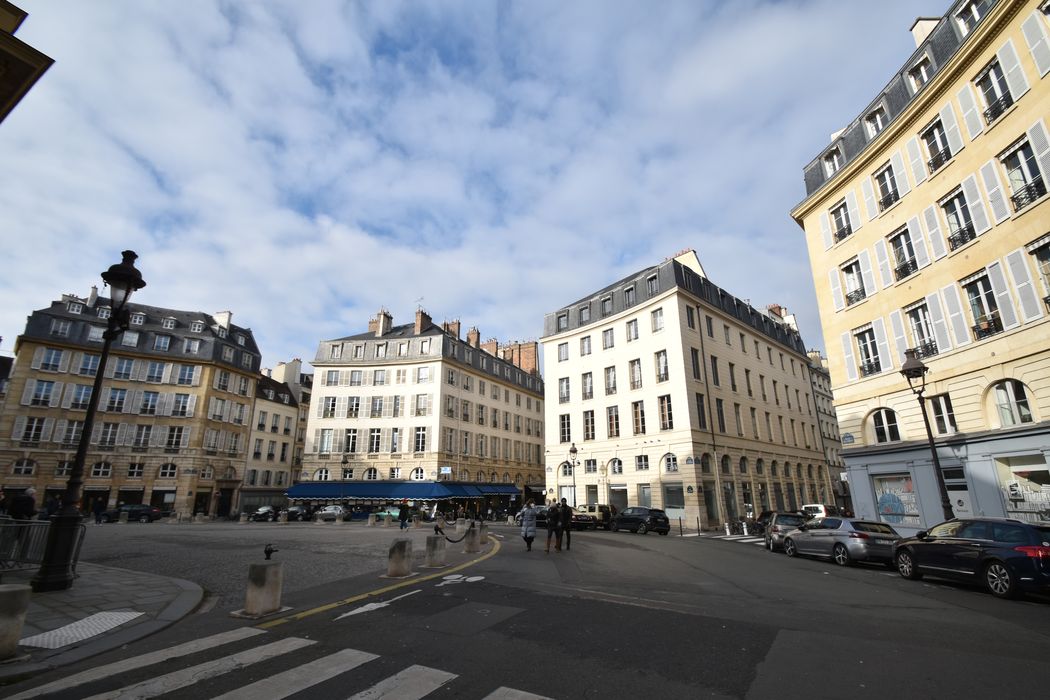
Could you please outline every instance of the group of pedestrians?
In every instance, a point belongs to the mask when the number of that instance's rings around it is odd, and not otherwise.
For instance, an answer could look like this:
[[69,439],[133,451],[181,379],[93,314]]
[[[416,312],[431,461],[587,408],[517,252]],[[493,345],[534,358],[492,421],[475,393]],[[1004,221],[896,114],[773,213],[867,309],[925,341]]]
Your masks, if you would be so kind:
[[[546,522],[547,530],[547,536],[545,552],[549,554],[553,539],[555,546],[555,551],[561,551],[564,543],[564,548],[569,551],[571,544],[572,510],[568,505],[566,499],[562,498],[559,504],[556,500],[548,510]],[[527,546],[527,551],[531,551],[533,542],[536,537],[538,512],[533,499],[528,499],[522,513],[522,520],[521,535]]]

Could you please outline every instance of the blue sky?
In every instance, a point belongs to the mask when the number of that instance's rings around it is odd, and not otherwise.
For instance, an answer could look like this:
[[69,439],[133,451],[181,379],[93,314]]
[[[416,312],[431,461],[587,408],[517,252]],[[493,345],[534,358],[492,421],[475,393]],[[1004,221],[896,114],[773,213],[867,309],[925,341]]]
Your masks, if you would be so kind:
[[787,213],[804,195],[801,168],[872,99],[915,48],[908,28],[918,15],[942,15],[948,0],[881,0],[877,5],[852,0],[511,2],[241,2],[17,1],[30,14],[16,36],[56,59],[54,65],[0,127],[0,211],[5,253],[0,280],[0,351],[11,351],[29,312],[68,292],[84,296],[125,247],[133,249],[148,285],[136,300],[161,307],[234,312],[234,322],[253,328],[267,367],[295,356],[310,360],[320,339],[361,332],[380,306],[407,323],[420,302],[436,321],[455,318],[500,341],[540,338],[544,314],[688,247],[696,250],[711,280],[759,308],[776,301],[796,314],[807,346],[823,347],[803,235]]

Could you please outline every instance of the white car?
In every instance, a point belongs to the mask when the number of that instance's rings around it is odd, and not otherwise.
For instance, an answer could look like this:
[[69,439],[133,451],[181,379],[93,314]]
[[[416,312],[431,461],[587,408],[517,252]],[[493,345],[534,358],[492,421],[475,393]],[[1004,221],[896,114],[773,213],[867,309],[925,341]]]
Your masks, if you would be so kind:
[[321,521],[350,520],[350,511],[341,505],[330,505],[326,506],[316,513],[316,519]]

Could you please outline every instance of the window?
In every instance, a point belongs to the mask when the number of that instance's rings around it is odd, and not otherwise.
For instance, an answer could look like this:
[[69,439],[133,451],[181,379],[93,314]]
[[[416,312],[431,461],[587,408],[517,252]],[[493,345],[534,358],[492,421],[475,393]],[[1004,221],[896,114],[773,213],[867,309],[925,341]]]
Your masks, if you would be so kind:
[[124,331],[121,340],[121,345],[127,347],[137,347],[138,343],[139,335],[138,331]]
[[859,367],[861,376],[867,376],[881,372],[881,366],[875,336],[873,329],[870,326],[854,333],[855,340],[859,351],[860,366]]
[[687,328],[695,330],[696,326],[696,314],[692,306],[686,306],[686,312]]
[[690,354],[692,373],[693,378],[697,380],[702,380],[701,371],[701,365],[699,351],[695,348],[690,348]]
[[743,427],[741,415],[741,407],[739,403],[734,403],[734,416],[737,433],[738,436],[744,436]]
[[156,335],[154,341],[154,349],[156,350],[165,351],[169,350],[171,340],[171,336],[161,335]]
[[647,291],[648,295],[650,298],[658,294],[659,290],[658,277],[655,275],[651,275],[646,279]]
[[724,403],[722,399],[718,398],[716,400],[716,414],[718,429],[721,434],[726,432],[725,414],[724,411]]
[[320,430],[318,447],[317,451],[320,453],[330,453],[332,450],[334,433],[333,429],[326,428]]
[[667,353],[664,349],[654,354],[656,376],[656,380],[658,383],[668,381],[669,377],[669,370]]
[[601,308],[601,312],[602,318],[612,314],[613,308],[612,297],[603,297],[600,302]]
[[[1050,241],[1036,247],[1033,251],[1029,247],[1031,254],[1035,256],[1036,266],[1046,292],[1050,295]],[[1046,296],[1044,300],[1050,310],[1050,296]]]
[[892,165],[888,164],[877,172],[874,178],[879,199],[879,210],[883,211],[887,209],[899,199],[899,195]]
[[658,397],[658,402],[660,421],[660,430],[673,430],[673,420],[671,398],[669,394]]
[[630,389],[634,390],[642,388],[642,376],[640,363],[640,359],[637,359],[629,361],[629,375]]
[[730,385],[733,392],[737,391],[737,387],[735,371],[735,367],[734,363],[729,363],[728,365],[730,381]]
[[720,386],[720,381],[717,357],[711,355],[710,362],[710,371],[709,375],[712,383],[715,386]]
[[713,321],[711,316],[705,316],[705,319],[707,335],[712,338],[714,337],[713,330]]
[[645,426],[644,401],[637,401],[632,403],[633,431],[635,435],[645,434]]
[[840,151],[836,148],[829,151],[823,158],[823,163],[826,176],[829,177],[839,170],[843,161]]
[[186,339],[184,342],[184,354],[194,354],[194,355],[199,353],[200,343],[200,339]]
[[664,321],[662,308],[651,311],[651,325],[653,333],[663,330],[664,325]]
[[615,367],[606,367],[604,371],[605,379],[605,395],[611,395],[616,393],[616,376]]
[[636,319],[633,319],[626,322],[626,340],[628,343],[638,339],[638,323]]
[[140,415],[156,415],[160,396],[159,392],[151,391],[146,391],[142,393],[142,398],[139,410]]
[[62,319],[51,319],[50,335],[58,337],[68,337],[71,325],[70,321]]
[[50,406],[55,386],[55,381],[36,380],[33,392],[30,401],[30,405],[35,406]]
[[364,480],[378,480],[378,470],[374,467],[366,470],[364,474]]
[[875,411],[872,416],[875,440],[876,443],[883,443],[900,441],[900,435],[898,427],[896,413],[889,409],[883,408]]
[[591,340],[590,336],[586,336],[580,339],[580,355],[585,356],[591,354]]
[[373,371],[373,385],[379,386],[386,385],[387,381],[386,378],[387,374],[385,369],[378,369]]
[[976,340],[980,340],[1003,331],[1003,327],[994,293],[987,273],[983,273],[970,281],[962,285],[974,320],[973,332]]
[[584,440],[595,440],[595,429],[594,410],[587,410],[589,411],[584,411],[583,416]]
[[378,453],[380,450],[381,432],[381,428],[371,428],[369,432],[369,436],[368,453]]
[[104,341],[105,328],[96,326],[89,326],[88,342],[96,342],[100,343]]
[[177,449],[181,447],[184,434],[184,428],[181,426],[169,426],[165,446],[168,449]]
[[951,250],[955,250],[975,238],[976,234],[966,199],[963,193],[960,189],[940,204],[948,223],[948,243]]
[[558,313],[556,323],[557,331],[559,332],[567,330],[568,326],[568,312]]
[[618,410],[618,406],[607,407],[607,429],[609,438],[620,437],[620,430]]
[[112,467],[110,463],[106,462],[96,462],[92,467],[90,476],[93,478],[109,478],[112,473]]
[[106,410],[110,412],[123,412],[127,394],[126,389],[111,388],[107,404]]
[[918,268],[913,245],[908,229],[904,228],[890,236],[889,241],[894,258],[894,274],[897,281],[901,280],[916,272]]
[[611,468],[610,470],[612,474],[617,475],[623,474],[623,469],[622,462],[619,458],[614,458],[610,464]]
[[91,386],[87,385],[78,385],[74,385],[71,408],[78,410],[86,410],[93,390]]
[[571,442],[571,420],[569,414],[561,414],[559,417],[559,438],[561,443]]
[[189,415],[190,394],[175,394],[174,397],[172,409],[172,416],[185,417]]
[[971,0],[963,4],[956,14],[956,20],[962,35],[967,36],[987,13],[988,0]]
[[932,321],[926,302],[922,302],[909,308],[905,311],[918,358],[936,355],[938,350],[933,332]]
[[82,357],[81,364],[78,373],[84,376],[94,376],[98,371],[100,356],[86,353]]
[[855,304],[866,298],[866,291],[864,285],[862,268],[859,259],[854,259],[841,268],[841,272],[845,282],[845,302],[847,306]]
[[191,322],[190,327],[191,332],[197,333],[202,332],[204,328],[204,323],[197,321],[193,321],[195,322]]
[[1002,69],[997,59],[981,73],[975,82],[982,102],[984,106],[984,118],[989,125],[993,122],[1013,104],[1013,98],[1010,92]]
[[430,380],[430,367],[419,367],[416,371],[416,383],[428,383]]
[[580,325],[590,322],[590,307],[588,304],[587,306],[583,306],[578,309],[578,316]]
[[614,333],[613,329],[607,329],[602,331],[603,349],[608,349],[614,347]]
[[583,400],[593,399],[593,376],[591,372],[586,372],[581,377],[581,392]]
[[941,394],[929,397],[928,401],[932,405],[935,425],[938,434],[953,434],[957,432],[957,427],[950,398],[948,394]]
[[950,159],[952,155],[941,120],[939,118],[921,134],[921,139],[925,145],[928,156],[927,164],[931,175]]
[[636,471],[649,471],[649,463],[647,455],[636,455],[635,460],[635,467]]
[[634,286],[624,288],[623,292],[624,304],[625,308],[634,305],[636,302],[636,291]]
[[427,429],[424,427],[415,427],[414,444],[414,452],[421,453],[426,451],[426,441]]
[[994,384],[995,399],[1001,426],[1006,427],[1033,422],[1033,418],[1024,386],[1021,382],[1013,379],[1008,379]]
[[374,358],[379,359],[383,359],[386,357],[387,347],[387,343],[377,343],[374,350]]
[[566,403],[570,401],[570,382],[569,378],[559,378],[559,403]]
[[749,397],[753,396],[753,393],[751,381],[751,369],[745,369],[745,380],[746,390]]
[[1002,157],[1001,162],[1007,174],[1007,178],[1011,191],[1011,200],[1015,211],[1019,211],[1047,193],[1046,185],[1030,143],[1026,140]]
[[830,215],[833,228],[833,233],[835,241],[841,241],[853,233],[849,216],[847,204],[844,199],[841,203],[831,210]]
[[873,138],[885,128],[887,121],[885,109],[881,107],[878,107],[865,117],[865,125],[868,133],[869,139]]
[[166,363],[160,362],[150,361],[147,366],[146,382],[159,383],[163,381]]
[[932,75],[932,65],[928,57],[923,56],[908,72],[908,76],[911,83],[913,93],[918,91],[928,82]]
[[706,406],[705,399],[705,395],[700,393],[695,393],[695,403],[698,419],[699,429],[703,430],[707,430]]
[[351,370],[349,384],[351,386],[361,386],[363,382],[363,370]]
[[130,321],[131,325],[143,325],[145,320],[145,315],[141,313],[133,313],[130,317]]

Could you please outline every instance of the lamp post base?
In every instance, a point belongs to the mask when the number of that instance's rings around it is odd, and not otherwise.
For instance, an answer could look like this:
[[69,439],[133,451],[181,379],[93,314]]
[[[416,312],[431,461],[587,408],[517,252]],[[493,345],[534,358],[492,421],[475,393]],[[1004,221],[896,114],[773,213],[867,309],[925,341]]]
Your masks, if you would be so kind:
[[76,553],[78,529],[82,526],[79,513],[54,515],[51,519],[43,561],[40,568],[32,579],[30,584],[35,592],[45,592],[66,590],[72,587],[75,576],[73,569]]

